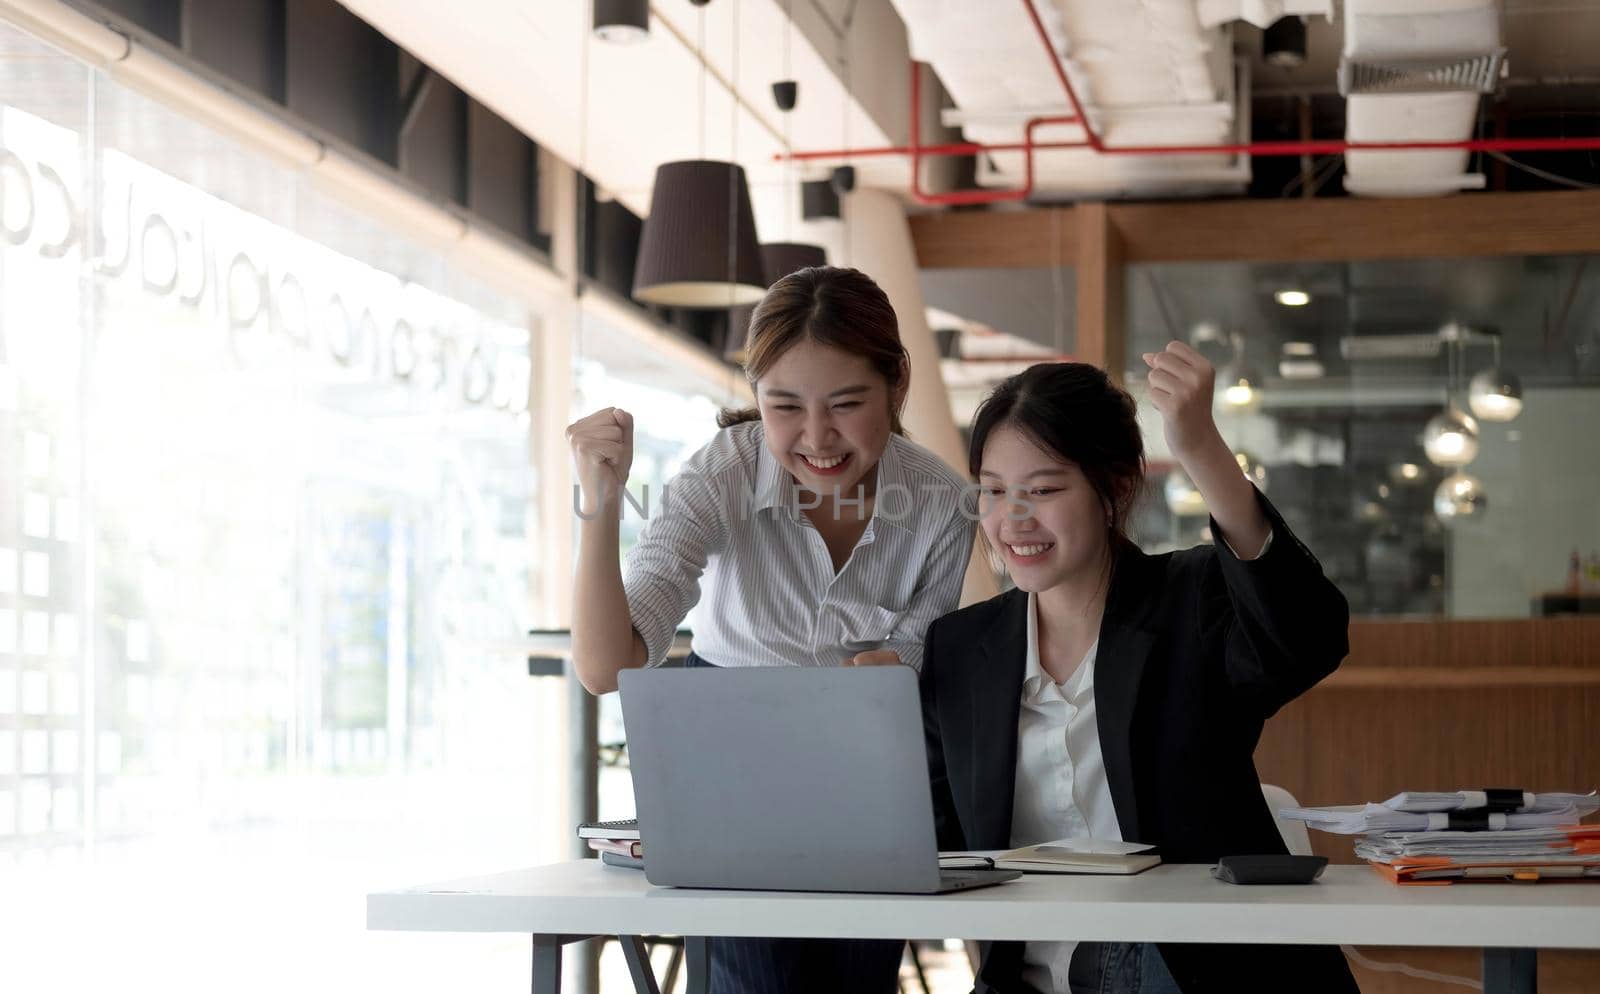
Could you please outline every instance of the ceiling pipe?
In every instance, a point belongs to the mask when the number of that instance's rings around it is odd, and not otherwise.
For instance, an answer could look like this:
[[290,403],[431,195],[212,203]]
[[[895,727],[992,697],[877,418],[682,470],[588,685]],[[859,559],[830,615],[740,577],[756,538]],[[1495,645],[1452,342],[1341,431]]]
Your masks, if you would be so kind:
[[[1091,125],[1076,92],[1055,53],[1048,34],[1032,0],[1021,0],[1044,46],[1051,65],[1072,107],[1073,115],[1029,119],[1023,143],[990,144],[969,142],[919,146],[918,107],[913,103],[911,119],[911,145],[894,146],[777,153],[773,159],[800,161],[908,154],[913,160],[914,196],[926,203],[974,203],[1020,199],[1018,190],[988,191],[954,191],[948,194],[916,194],[917,164],[925,156],[970,155],[998,152],[1024,151],[1030,178],[1023,188],[1031,191],[1032,153],[1044,149],[1089,148],[1099,154],[1147,156],[1232,154],[1271,157],[1314,155],[1338,155],[1350,151],[1461,150],[1483,152],[1514,152],[1580,150],[1600,150],[1600,137],[1518,138],[1471,139],[1446,141],[1403,141],[1359,142],[1337,139],[1324,140],[1258,141],[1198,145],[1108,146]],[[1041,143],[1032,142],[1032,127],[1043,124],[1078,123],[1086,136],[1080,141]],[[914,100],[920,93],[916,65],[913,61]],[[923,196],[938,198],[962,198],[922,200]]]
[[1037,147],[1034,138],[1036,128],[1043,125],[1081,123],[1078,116],[1035,116],[1025,121],[1024,138],[1024,183],[1020,188],[999,190],[971,189],[936,193],[924,190],[921,185],[920,164],[926,151],[920,141],[922,65],[913,58],[910,62],[911,81],[910,112],[909,118],[911,147],[912,196],[917,202],[927,205],[967,205],[1027,200],[1033,193],[1035,179],[1033,150]]

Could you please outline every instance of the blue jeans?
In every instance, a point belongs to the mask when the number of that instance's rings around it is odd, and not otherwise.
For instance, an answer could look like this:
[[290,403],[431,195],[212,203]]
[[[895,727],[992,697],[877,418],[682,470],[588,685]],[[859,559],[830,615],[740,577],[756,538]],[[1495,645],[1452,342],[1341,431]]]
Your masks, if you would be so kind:
[[1180,994],[1179,988],[1154,943],[1082,942],[1075,948],[1068,972],[1070,994]]
[[[712,937],[707,940],[710,963],[710,994],[895,994],[899,971],[905,940],[867,940]],[[685,667],[710,667],[715,666],[691,652],[684,662]]]

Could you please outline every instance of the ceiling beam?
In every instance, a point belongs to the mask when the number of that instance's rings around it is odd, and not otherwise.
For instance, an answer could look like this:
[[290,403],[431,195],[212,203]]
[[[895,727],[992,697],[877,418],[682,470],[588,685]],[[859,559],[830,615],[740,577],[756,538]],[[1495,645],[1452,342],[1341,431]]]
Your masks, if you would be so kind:
[[1124,381],[1126,335],[1124,322],[1125,274],[1122,239],[1110,220],[1107,204],[1088,201],[1073,211],[1078,245],[1076,275],[1075,358],[1100,367],[1119,385]]
[[[1395,199],[1237,200],[1112,204],[1106,206],[1110,225],[1119,233],[1124,262],[1189,261],[1319,261],[1533,255],[1600,254],[1600,190],[1528,193],[1487,193],[1435,198]],[[911,230],[921,268],[1042,268],[1075,262],[1079,254],[1072,208],[1043,208],[1012,212],[958,212],[912,217]],[[1052,230],[1058,227],[1065,234],[1052,247]]]
[[1072,208],[1042,208],[1009,212],[979,212],[957,211],[920,215],[909,218],[919,267],[924,269],[947,268],[1045,268],[1076,263],[1077,235]]

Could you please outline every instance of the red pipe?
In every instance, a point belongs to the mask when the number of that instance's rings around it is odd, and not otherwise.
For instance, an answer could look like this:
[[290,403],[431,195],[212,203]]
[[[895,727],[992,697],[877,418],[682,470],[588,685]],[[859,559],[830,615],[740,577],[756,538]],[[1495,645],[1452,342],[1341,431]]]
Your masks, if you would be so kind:
[[[912,59],[911,64],[911,107],[910,120],[912,195],[917,202],[929,205],[966,205],[1027,200],[1032,194],[1034,186],[1034,150],[1040,146],[1033,140],[1036,128],[1043,125],[1081,123],[1079,116],[1035,116],[1025,121],[1023,146],[1025,175],[1021,188],[996,190],[972,189],[935,193],[923,190],[920,180],[921,157],[929,151],[920,141],[921,81],[921,64]],[[1070,143],[1053,143],[1059,147],[1081,147],[1082,142]]]
[[914,58],[910,63],[910,94],[911,194],[915,201],[928,205],[965,205],[1026,200],[1032,193],[1034,182],[1033,159],[1031,144],[1032,134],[1031,120],[1024,138],[1029,144],[1024,153],[1025,178],[1022,187],[1016,189],[998,190],[973,189],[934,193],[923,190],[920,180],[920,169],[923,150],[920,139],[921,99],[921,66]]
[[[788,160],[801,161],[855,158],[896,155],[948,156],[971,155],[992,152],[1007,152],[1026,151],[1030,146],[1024,142],[986,144],[970,142],[924,145],[914,149],[911,145],[817,150],[774,155],[774,161]],[[1032,149],[1086,148],[1086,142],[1079,140],[1063,142],[1033,143]],[[1054,120],[1058,123],[1076,123],[1075,119],[1065,117]]]
[[[1470,139],[1443,141],[1400,141],[1354,142],[1346,140],[1258,141],[1201,145],[1168,146],[1164,145],[1108,146],[1093,129],[1031,0],[1022,0],[1073,110],[1072,116],[1030,119],[1027,123],[1027,140],[1021,143],[990,144],[967,142],[922,147],[918,141],[919,87],[917,69],[913,62],[912,145],[784,153],[774,156],[778,160],[844,159],[883,155],[911,155],[914,173],[922,156],[971,155],[994,152],[1024,152],[1029,179],[1023,188],[1031,191],[1032,155],[1038,149],[1091,148],[1099,154],[1140,155],[1239,154],[1265,157],[1342,154],[1352,151],[1451,150],[1475,152],[1517,152],[1571,150],[1600,150],[1600,137]],[[914,196],[929,203],[975,203],[1018,198],[1015,191],[959,191],[949,194],[919,194],[914,190]],[[1032,143],[1032,126],[1046,124],[1081,123],[1086,140],[1074,142]]]

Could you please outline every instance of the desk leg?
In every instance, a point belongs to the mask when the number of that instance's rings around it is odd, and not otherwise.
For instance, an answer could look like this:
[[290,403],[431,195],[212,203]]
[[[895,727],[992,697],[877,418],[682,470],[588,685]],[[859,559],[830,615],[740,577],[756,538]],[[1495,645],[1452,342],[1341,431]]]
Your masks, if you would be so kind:
[[687,974],[686,979],[686,994],[709,994],[709,980],[710,962],[709,943],[706,937],[693,937],[685,936],[684,941]]
[[562,974],[561,936],[533,935],[533,941],[531,994],[560,994]]
[[575,942],[581,942],[594,937],[587,935],[533,934],[532,939],[532,994],[560,994],[562,978],[562,946]]
[[1483,964],[1482,977],[1484,994],[1537,994],[1537,949],[1525,948],[1484,948],[1483,953]]
[[626,959],[633,982],[635,994],[660,994],[649,956],[649,951],[641,936],[618,936],[618,941]]

